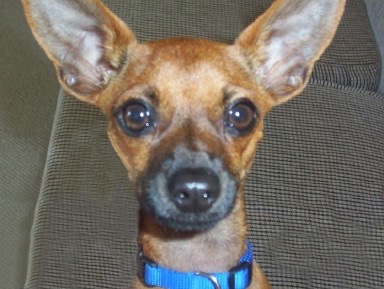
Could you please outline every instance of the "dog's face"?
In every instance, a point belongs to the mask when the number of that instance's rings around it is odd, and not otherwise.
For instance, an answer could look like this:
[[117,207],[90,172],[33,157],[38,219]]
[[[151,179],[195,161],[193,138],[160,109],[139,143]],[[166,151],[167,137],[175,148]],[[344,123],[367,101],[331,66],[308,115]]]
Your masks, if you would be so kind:
[[60,82],[67,91],[82,100],[97,105],[109,119],[108,133],[112,143],[127,169],[132,180],[137,183],[138,195],[142,209],[162,225],[181,231],[198,231],[208,229],[227,216],[241,197],[243,180],[255,154],[257,142],[262,138],[263,117],[273,106],[284,102],[301,92],[308,81],[314,63],[329,44],[340,19],[345,1],[285,0],[276,1],[269,10],[244,31],[233,45],[218,43],[205,40],[180,38],[142,44],[137,43],[131,30],[104,6],[100,1],[75,0],[23,0],[27,18],[36,37],[55,65]]
[[128,169],[132,178],[137,182],[142,208],[163,224],[179,230],[199,230],[208,228],[227,215],[232,209],[240,186],[255,152],[256,144],[262,134],[262,122],[265,112],[270,106],[267,95],[261,95],[261,91],[242,67],[235,59],[240,56],[229,46],[201,40],[175,39],[146,44],[132,52],[133,61],[121,78],[129,80],[118,86],[119,92],[112,94],[116,96],[107,106],[112,108],[113,115],[110,119],[109,135],[116,150]]

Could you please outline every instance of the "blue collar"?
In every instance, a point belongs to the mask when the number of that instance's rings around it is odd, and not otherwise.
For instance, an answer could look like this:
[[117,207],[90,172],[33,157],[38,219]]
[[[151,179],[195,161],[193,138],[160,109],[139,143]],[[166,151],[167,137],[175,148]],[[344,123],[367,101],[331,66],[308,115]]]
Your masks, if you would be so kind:
[[247,250],[244,255],[240,258],[239,264],[227,272],[213,273],[191,272],[181,272],[175,271],[162,267],[145,257],[142,250],[139,252],[138,259],[138,277],[147,287],[159,287],[167,289],[245,289],[250,285],[252,277],[252,269],[253,255],[251,242],[247,241]]

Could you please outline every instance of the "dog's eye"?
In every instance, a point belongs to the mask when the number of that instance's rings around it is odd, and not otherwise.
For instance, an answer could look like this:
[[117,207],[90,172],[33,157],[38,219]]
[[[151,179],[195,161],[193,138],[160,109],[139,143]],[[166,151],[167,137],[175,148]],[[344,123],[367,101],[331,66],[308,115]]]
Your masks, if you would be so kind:
[[246,99],[241,99],[236,101],[228,107],[225,113],[225,117],[224,122],[226,131],[229,135],[237,137],[245,135],[251,132],[254,128],[256,124],[257,120],[257,110],[254,104],[250,100]]
[[119,109],[116,114],[117,121],[124,132],[133,137],[138,137],[146,135],[152,132],[155,127],[155,114],[153,108],[148,104],[140,100],[131,100]]

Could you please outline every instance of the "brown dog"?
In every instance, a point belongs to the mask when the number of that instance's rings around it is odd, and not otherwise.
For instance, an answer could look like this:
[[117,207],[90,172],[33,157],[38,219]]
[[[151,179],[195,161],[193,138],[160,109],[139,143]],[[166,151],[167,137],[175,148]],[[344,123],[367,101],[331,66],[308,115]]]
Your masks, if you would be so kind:
[[[36,38],[56,67],[58,79],[66,91],[81,100],[98,106],[109,120],[108,133],[113,146],[127,169],[130,177],[137,185],[138,197],[141,206],[138,242],[142,249],[139,258],[139,273],[134,288],[153,286],[169,288],[220,288],[224,289],[269,288],[268,282],[259,267],[251,261],[243,199],[243,183],[255,154],[256,146],[262,135],[264,115],[273,107],[301,93],[308,81],[315,62],[331,42],[344,9],[345,0],[278,0],[260,17],[243,32],[232,46],[200,39],[177,38],[142,44],[137,43],[131,30],[98,0],[23,0],[26,17]],[[170,280],[154,279],[153,274],[168,275]]]

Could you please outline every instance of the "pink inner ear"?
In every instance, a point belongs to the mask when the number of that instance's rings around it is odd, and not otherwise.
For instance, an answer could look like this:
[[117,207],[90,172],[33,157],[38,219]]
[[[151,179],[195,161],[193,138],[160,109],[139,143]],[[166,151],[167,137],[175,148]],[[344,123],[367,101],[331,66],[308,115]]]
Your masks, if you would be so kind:
[[85,32],[79,48],[81,57],[85,59],[87,62],[93,66],[97,66],[103,56],[103,49],[100,35],[99,35],[95,32],[88,31],[86,32]]
[[268,59],[261,65],[256,70],[257,75],[261,80],[266,89],[278,95],[284,96],[285,94],[290,93],[304,84],[308,69],[308,64],[303,61],[304,57],[300,53],[291,55],[289,54],[289,50],[283,51],[279,54],[268,55]]
[[[260,55],[266,56],[261,62],[257,61],[254,68],[256,75],[267,90],[277,96],[286,97],[299,93],[306,83],[314,63],[329,44],[335,32],[339,20],[341,16],[344,0],[324,0],[320,1],[312,0],[276,0],[271,9],[265,14],[269,17],[261,17],[260,21],[256,21],[253,25],[260,29],[247,29],[239,38],[241,44],[241,39],[256,39],[257,45]],[[251,35],[256,31],[260,31],[261,26],[261,35]],[[251,47],[244,47],[248,49]]]
[[59,75],[64,84],[76,94],[83,94],[88,95],[93,94],[105,87],[114,72],[105,59],[104,43],[105,37],[104,32],[102,29],[108,21],[115,20],[106,17],[113,17],[113,15],[108,15],[101,5],[96,2],[81,0],[31,0],[27,8],[31,16],[34,25],[32,27],[40,43],[54,62],[59,72]]
[[134,35],[126,25],[121,21],[99,0],[22,0],[27,19],[37,40],[54,64],[58,73],[59,78],[65,89],[75,96],[83,100],[94,103],[97,94],[108,85],[111,79],[124,64],[123,59],[128,50],[128,46],[137,43]]
[[113,70],[105,63],[103,61],[103,51],[101,34],[96,31],[88,30],[82,32],[81,37],[74,38],[70,46],[67,47],[61,61],[61,76],[65,84],[75,92],[86,95],[94,93],[102,88],[106,85],[113,74]]

